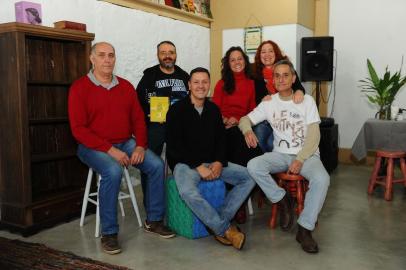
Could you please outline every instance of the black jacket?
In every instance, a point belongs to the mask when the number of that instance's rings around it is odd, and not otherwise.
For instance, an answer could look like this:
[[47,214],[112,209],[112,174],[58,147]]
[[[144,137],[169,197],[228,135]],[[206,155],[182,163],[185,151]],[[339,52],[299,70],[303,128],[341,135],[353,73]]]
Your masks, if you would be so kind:
[[[255,88],[256,104],[258,105],[266,95],[270,94],[269,93],[267,89],[265,80],[263,78],[261,79],[255,79]],[[304,88],[300,81],[298,74],[295,71],[296,75],[296,79],[293,84],[292,87],[293,91],[302,90],[304,94],[306,93]]]
[[160,69],[158,64],[145,70],[144,69],[144,74],[137,86],[137,90],[138,98],[145,115],[147,124],[149,123],[150,107],[150,96],[166,97],[170,97],[170,103],[172,104],[188,95],[188,85],[189,75],[183,70],[179,67],[175,65],[175,69],[174,73],[170,74],[164,74]]
[[222,163],[225,168],[227,165],[225,144],[225,130],[220,111],[216,105],[206,98],[201,116],[194,107],[189,96],[188,96],[171,106],[167,114],[167,129],[166,140],[167,144],[166,153],[169,166],[173,170],[177,163],[183,163],[192,168],[198,167],[203,163],[210,163],[217,161]]

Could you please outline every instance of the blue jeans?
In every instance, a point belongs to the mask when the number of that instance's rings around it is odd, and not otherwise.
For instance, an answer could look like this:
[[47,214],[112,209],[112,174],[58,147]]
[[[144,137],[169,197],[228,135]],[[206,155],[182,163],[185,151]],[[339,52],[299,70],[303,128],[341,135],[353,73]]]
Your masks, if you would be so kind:
[[258,139],[258,143],[263,152],[271,152],[273,149],[273,141],[274,139],[272,127],[270,126],[269,122],[265,121],[262,122],[253,127],[253,130],[255,134]]
[[[165,141],[165,133],[166,129],[164,124],[156,123],[150,123],[148,127],[147,126],[148,144],[148,149],[149,149],[159,157],[161,157],[162,152]],[[145,173],[141,173],[141,185],[143,193],[145,194],[147,186],[147,176]],[[146,209],[146,204],[147,204],[145,196],[144,196],[143,200],[143,204]]]
[[179,162],[174,169],[174,178],[181,197],[196,216],[217,235],[224,235],[224,232],[230,227],[230,221],[234,216],[236,212],[248,196],[255,185],[246,168],[242,166],[228,162],[228,166],[223,168],[222,172],[219,178],[225,182],[234,186],[227,194],[223,205],[218,212],[203,198],[198,189],[198,183],[202,180],[197,170],[191,168],[187,165]]
[[[305,197],[304,208],[297,222],[303,227],[309,230],[313,230],[317,221],[317,218],[325,200],[330,181],[330,178],[327,172],[323,166],[318,156],[313,155],[304,162],[300,172],[300,174],[309,181],[309,189],[307,192]],[[270,152],[253,159],[248,163],[247,167],[250,174],[266,195],[274,204],[279,201],[285,196],[285,190],[277,185],[277,184],[269,173],[275,173],[287,171],[288,167],[295,159],[296,155],[292,155],[275,152]]]
[[[102,235],[105,235],[118,233],[119,228],[117,220],[117,204],[123,171],[123,167],[112,157],[106,153],[88,148],[81,144],[78,146],[78,155],[81,161],[96,171],[101,177],[99,189],[99,199],[101,226]],[[147,221],[158,221],[163,220],[165,209],[164,178],[164,166],[163,161],[150,150],[146,150],[144,160],[144,162],[135,166],[148,176],[147,185],[144,194],[146,202]],[[130,139],[122,143],[114,144],[114,146],[124,152],[130,157],[137,144],[134,139]]]

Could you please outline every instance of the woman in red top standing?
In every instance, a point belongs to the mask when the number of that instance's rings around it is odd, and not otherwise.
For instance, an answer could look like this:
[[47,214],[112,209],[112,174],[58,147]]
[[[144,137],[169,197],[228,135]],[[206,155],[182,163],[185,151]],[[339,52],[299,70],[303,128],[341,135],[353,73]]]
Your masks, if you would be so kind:
[[222,79],[217,82],[212,100],[220,109],[226,130],[227,142],[227,155],[228,161],[244,166],[246,166],[248,161],[252,158],[263,153],[258,147],[254,149],[247,146],[243,136],[239,130],[238,125],[240,118],[246,115],[256,107],[255,96],[255,89],[254,82],[250,76],[249,61],[247,56],[240,47],[231,47],[226,53],[222,60]]
[[[226,53],[222,60],[222,72],[221,70],[222,79],[216,83],[212,100],[220,109],[226,130],[227,146],[227,158],[229,162],[235,163],[246,167],[249,160],[262,154],[260,147],[252,148],[248,148],[244,138],[238,127],[240,118],[246,115],[256,107],[255,96],[255,89],[254,82],[251,78],[250,73],[248,56],[243,51],[240,47],[231,47]],[[236,223],[245,223],[246,219],[245,204],[243,204],[235,217]]]

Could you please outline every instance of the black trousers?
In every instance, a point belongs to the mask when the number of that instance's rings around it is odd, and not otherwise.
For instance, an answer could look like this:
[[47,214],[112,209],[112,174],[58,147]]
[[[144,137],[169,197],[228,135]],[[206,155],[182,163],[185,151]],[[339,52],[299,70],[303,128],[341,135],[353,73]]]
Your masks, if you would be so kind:
[[249,160],[258,156],[262,155],[263,152],[258,145],[256,148],[249,148],[246,143],[244,136],[241,132],[237,126],[235,126],[226,130],[226,139],[227,143],[226,148],[227,157],[228,161],[246,167]]

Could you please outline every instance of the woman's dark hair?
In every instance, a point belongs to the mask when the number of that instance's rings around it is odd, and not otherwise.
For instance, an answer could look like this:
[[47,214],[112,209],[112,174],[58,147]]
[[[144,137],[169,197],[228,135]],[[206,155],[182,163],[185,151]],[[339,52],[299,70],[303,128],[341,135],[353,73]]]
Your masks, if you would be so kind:
[[255,57],[255,78],[258,79],[263,79],[263,75],[262,70],[263,72],[264,65],[261,61],[261,53],[262,47],[266,44],[270,44],[273,48],[275,55],[275,63],[281,60],[289,59],[287,57],[282,54],[281,50],[277,44],[273,41],[272,40],[268,40],[262,42],[257,49]]
[[251,78],[250,67],[249,59],[248,57],[244,52],[241,47],[237,46],[228,49],[225,55],[222,59],[221,61],[222,65],[221,76],[224,83],[223,89],[226,93],[231,94],[234,92],[235,88],[235,81],[234,76],[229,63],[230,56],[232,52],[237,51],[241,52],[245,62],[245,66],[244,71],[245,75],[249,78]]

